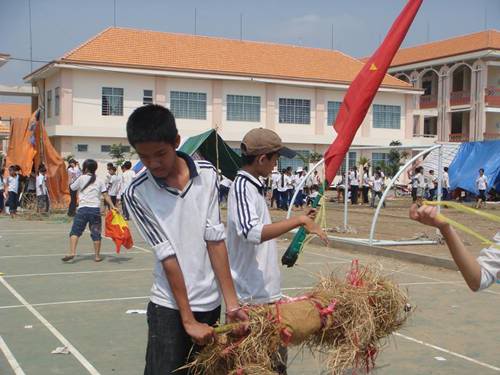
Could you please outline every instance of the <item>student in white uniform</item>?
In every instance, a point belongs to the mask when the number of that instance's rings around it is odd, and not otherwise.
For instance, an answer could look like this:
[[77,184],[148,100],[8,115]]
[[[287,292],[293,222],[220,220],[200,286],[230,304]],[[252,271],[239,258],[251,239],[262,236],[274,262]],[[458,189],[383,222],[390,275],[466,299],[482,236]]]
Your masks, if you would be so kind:
[[484,207],[486,207],[486,192],[488,188],[488,184],[486,176],[484,174],[484,169],[482,168],[480,169],[479,170],[479,175],[477,179],[476,180],[476,189],[477,189],[479,193],[477,199],[476,209],[479,209],[483,204],[484,202]]
[[[274,132],[268,129],[259,128],[252,130],[245,135],[241,143],[242,159],[242,168],[238,173],[230,190],[228,202],[227,235],[227,241],[231,270],[239,299],[248,304],[259,304],[275,302],[281,299],[281,280],[277,249],[276,238],[300,226],[304,226],[307,232],[316,234],[325,241],[327,237],[323,231],[314,221],[315,211],[311,210],[308,215],[295,216],[279,222],[273,223],[265,200],[261,193],[262,187],[258,177],[269,175],[275,166],[280,155],[290,158],[294,156],[294,152],[283,146],[280,137]],[[286,350],[280,350],[280,356],[274,362],[275,371],[281,374],[286,373]]]
[[129,211],[126,204],[124,200],[120,199],[122,195],[135,178],[135,173],[132,169],[132,165],[130,161],[125,161],[121,167],[122,171],[121,188],[117,198],[119,200],[121,200],[122,210],[122,214],[126,221],[130,219]]
[[46,176],[47,168],[42,164],[39,168],[39,173],[36,179],[36,185],[37,207],[37,212],[43,212],[48,213],[50,204],[49,205],[49,200],[47,184]]
[[231,277],[226,247],[224,226],[221,221],[218,200],[218,182],[216,170],[211,163],[203,160],[193,160],[189,155],[175,151],[181,143],[174,117],[169,110],[159,105],[146,105],[135,110],[127,121],[127,136],[130,143],[147,169],[136,177],[126,190],[123,197],[137,228],[154,252],[154,278],[147,315],[149,331],[144,375],[187,375],[188,369],[179,370],[201,347],[215,338],[213,326],[220,318],[222,295],[225,302],[227,318],[231,321],[246,320],[247,316],[240,307]]

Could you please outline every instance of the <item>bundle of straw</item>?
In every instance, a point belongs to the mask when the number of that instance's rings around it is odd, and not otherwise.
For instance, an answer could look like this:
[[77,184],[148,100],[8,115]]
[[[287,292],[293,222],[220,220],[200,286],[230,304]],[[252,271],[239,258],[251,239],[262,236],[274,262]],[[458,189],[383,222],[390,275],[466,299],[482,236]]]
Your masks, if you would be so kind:
[[[340,374],[348,368],[361,368],[368,371],[373,368],[376,355],[383,344],[381,340],[400,328],[404,323],[410,310],[406,293],[374,267],[359,267],[356,261],[345,279],[338,279],[333,273],[321,278],[311,293],[303,296],[269,305],[250,306],[246,309],[249,316],[249,333],[243,337],[232,336],[230,332],[219,335],[218,340],[204,348],[188,366],[195,375],[243,374],[262,375],[276,374],[272,367],[276,362],[280,346],[297,345],[326,355],[325,367],[333,374]],[[226,330],[223,326],[219,331]]]

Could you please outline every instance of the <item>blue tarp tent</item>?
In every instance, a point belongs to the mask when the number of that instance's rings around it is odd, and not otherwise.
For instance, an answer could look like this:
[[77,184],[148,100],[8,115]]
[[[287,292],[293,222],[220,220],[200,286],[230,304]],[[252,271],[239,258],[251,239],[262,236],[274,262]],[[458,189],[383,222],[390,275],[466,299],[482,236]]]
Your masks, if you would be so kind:
[[489,189],[494,188],[500,192],[500,141],[487,141],[483,142],[470,142],[462,144],[455,158],[449,167],[450,188],[453,189],[459,188],[477,194],[476,180],[478,176],[478,172],[480,168],[484,168],[484,173],[487,178]]

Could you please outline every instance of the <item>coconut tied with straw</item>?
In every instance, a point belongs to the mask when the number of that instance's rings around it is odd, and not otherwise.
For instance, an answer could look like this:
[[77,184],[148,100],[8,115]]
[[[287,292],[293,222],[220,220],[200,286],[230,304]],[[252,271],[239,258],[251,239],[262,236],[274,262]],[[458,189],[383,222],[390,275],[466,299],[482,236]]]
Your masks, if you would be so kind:
[[325,367],[333,374],[340,374],[347,369],[363,369],[367,371],[373,368],[375,359],[386,337],[403,326],[411,310],[407,294],[390,279],[382,275],[376,267],[370,266],[360,267],[356,259],[345,278],[340,279],[333,273],[322,277],[310,293],[272,304],[247,306],[245,309],[249,317],[249,330],[246,336],[240,337],[233,336],[230,332],[234,325],[228,325],[215,328],[218,335],[217,341],[204,347],[187,366],[194,375],[246,374],[259,375],[277,374],[273,369],[280,346],[297,346],[325,356]]

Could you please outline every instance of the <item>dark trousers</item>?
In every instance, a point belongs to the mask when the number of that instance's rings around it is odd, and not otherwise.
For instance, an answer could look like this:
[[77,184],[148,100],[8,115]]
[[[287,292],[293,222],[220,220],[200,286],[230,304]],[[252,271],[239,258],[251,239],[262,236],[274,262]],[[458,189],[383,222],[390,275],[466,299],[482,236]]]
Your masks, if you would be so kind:
[[[0,190],[0,212],[2,212],[4,208],[4,190]],[[0,178],[3,178],[1,175]]]
[[357,204],[358,202],[358,196],[359,186],[357,185],[351,185],[351,203],[353,204]]
[[429,192],[429,198],[432,202],[436,196],[437,189],[430,189]]
[[369,202],[369,195],[368,197],[369,190],[369,186],[363,186],[362,188],[362,192],[363,202],[364,204],[368,204]]
[[271,200],[270,205],[271,209],[273,206],[273,202],[277,203],[276,204],[276,207],[279,208],[279,193],[277,189],[273,189],[272,192]]
[[75,216],[76,212],[77,204],[77,191],[75,191],[70,188],[70,202],[67,214],[69,216]]
[[288,191],[280,191],[278,192],[279,196],[278,205],[279,208],[284,210],[288,210]]
[[442,198],[440,199],[444,200],[448,200],[448,189],[446,188],[442,188]]
[[37,197],[37,208],[39,212],[49,212],[50,203],[49,202],[49,196],[47,195],[40,195],[38,196]]
[[10,191],[8,193],[8,199],[7,204],[9,207],[9,212],[11,213],[15,213],[17,212],[17,208],[19,204],[19,196],[17,193]]
[[123,217],[126,219],[124,220],[128,220],[130,219],[128,210],[126,204],[124,200],[121,201]]
[[227,201],[228,194],[229,192],[229,188],[226,186],[220,185],[219,188],[219,202]]
[[[166,375],[170,374],[179,375],[185,375],[189,374],[188,370],[174,371],[189,362],[192,355],[199,351],[201,348],[193,343],[190,337],[184,329],[179,311],[158,305],[150,302],[147,309],[148,333],[148,339],[144,375]],[[213,310],[208,312],[194,312],[195,319],[199,322],[214,325],[220,317],[221,308],[220,306]]]

